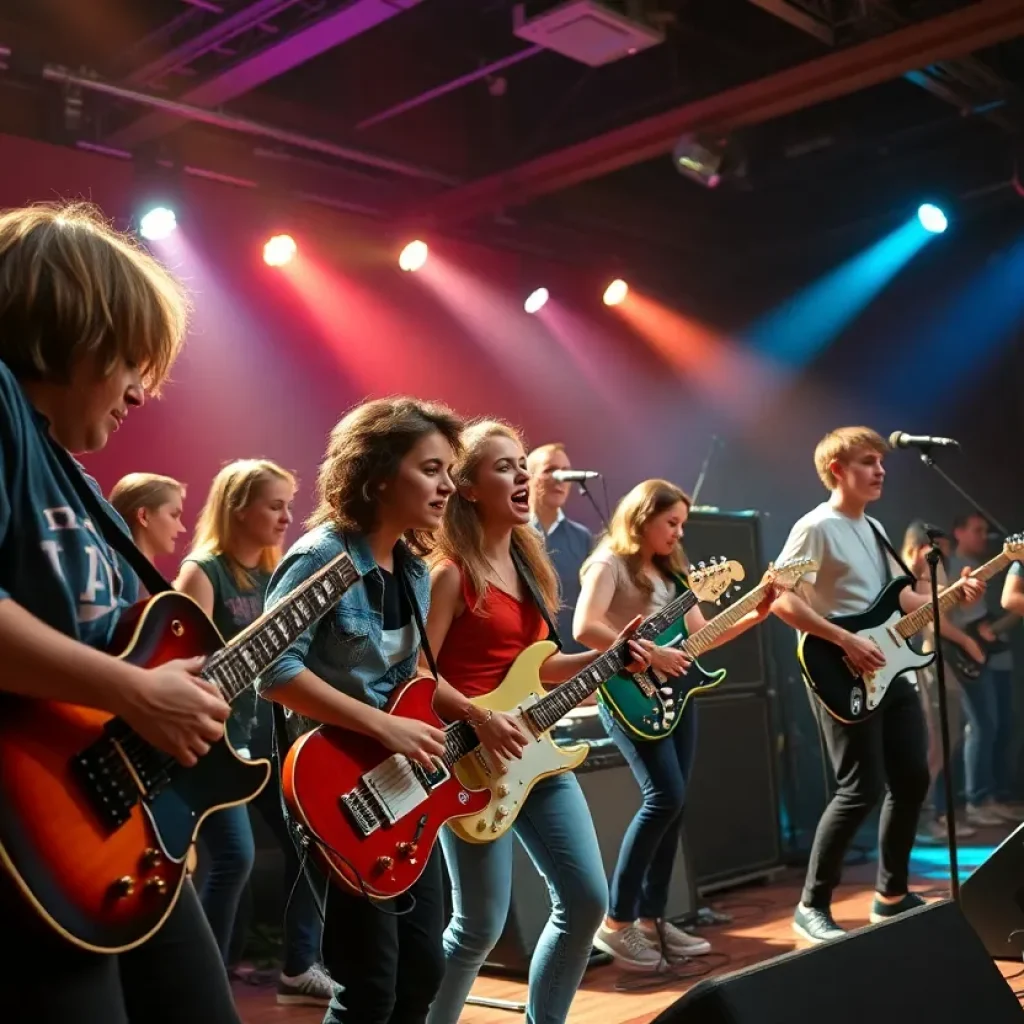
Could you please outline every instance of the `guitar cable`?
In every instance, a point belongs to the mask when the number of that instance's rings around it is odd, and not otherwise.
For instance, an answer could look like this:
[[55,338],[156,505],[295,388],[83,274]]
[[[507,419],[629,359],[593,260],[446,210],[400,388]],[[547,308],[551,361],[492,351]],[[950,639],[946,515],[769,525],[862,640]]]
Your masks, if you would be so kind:
[[714,952],[703,955],[699,958],[673,954],[667,952],[664,920],[658,919],[656,924],[659,940],[661,959],[658,965],[649,971],[621,976],[614,986],[614,991],[627,993],[652,990],[680,980],[699,979],[729,965],[732,959],[727,953]]
[[[411,913],[417,904],[416,898],[411,892],[407,892],[409,899],[409,904],[405,909],[393,910],[385,908],[382,900],[376,899],[371,895],[361,875],[349,859],[330,845],[314,835],[306,827],[292,821],[291,827],[300,850],[300,874],[296,876],[286,906],[286,912],[302,874],[305,874],[313,893],[317,894],[307,867],[311,843],[315,843],[323,850],[339,860],[349,869],[359,889],[360,895],[374,903],[380,912],[392,917],[401,917]],[[332,868],[325,872],[325,892],[322,905],[326,906]],[[324,914],[319,900],[314,900],[322,923],[324,923]],[[388,897],[397,901],[398,897]]]

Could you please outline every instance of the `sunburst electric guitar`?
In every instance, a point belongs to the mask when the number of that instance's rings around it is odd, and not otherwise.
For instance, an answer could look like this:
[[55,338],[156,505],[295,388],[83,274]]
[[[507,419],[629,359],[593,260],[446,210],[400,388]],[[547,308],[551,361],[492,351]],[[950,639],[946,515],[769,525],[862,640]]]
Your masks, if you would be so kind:
[[657,740],[670,735],[678,725],[687,701],[700,692],[715,688],[723,682],[727,674],[725,668],[707,672],[696,659],[713,647],[723,633],[756,607],[764,598],[770,587],[790,589],[806,574],[817,570],[818,563],[807,558],[780,566],[771,566],[765,578],[747,594],[711,620],[689,637],[681,616],[655,639],[659,645],[677,646],[694,659],[686,673],[676,677],[667,677],[652,668],[643,673],[619,673],[603,684],[600,690],[601,698],[622,725],[640,740]]
[[[928,666],[936,658],[934,653],[922,654],[910,641],[933,622],[932,602],[927,603],[909,614],[902,614],[899,598],[902,591],[914,581],[903,575],[889,582],[869,608],[861,613],[832,617],[829,621],[874,643],[885,657],[885,665],[877,671],[862,676],[839,646],[814,635],[803,634],[798,641],[798,656],[805,680],[817,698],[835,719],[849,724],[866,720],[880,708],[894,681],[901,674]],[[972,577],[986,582],[1013,562],[1024,559],[1024,535],[1018,533],[1008,538],[1000,554],[971,573]],[[962,581],[956,581],[939,594],[938,602],[941,613],[963,600]]]
[[[571,679],[545,693],[540,680],[540,665],[558,649],[551,641],[536,642],[520,654],[500,685],[488,694],[472,699],[475,706],[511,714],[528,740],[520,758],[503,762],[480,746],[456,765],[457,776],[469,787],[485,786],[490,798],[486,807],[474,815],[461,817],[449,824],[454,832],[467,841],[479,843],[498,839],[514,822],[533,787],[543,778],[576,768],[586,757],[589,749],[587,743],[565,748],[555,743],[549,734],[552,727],[622,669],[632,659],[626,642],[619,642]],[[715,602],[745,573],[740,563],[725,560],[694,569],[689,578],[690,587],[641,623],[634,638],[654,640],[700,601]]]
[[[261,790],[271,774],[268,760],[242,760],[225,737],[192,767],[187,769],[137,735],[124,721],[92,708],[12,696],[0,712],[0,865],[44,921],[72,943],[94,952],[119,953],[141,944],[159,928],[175,906],[184,879],[189,851],[204,819],[214,810],[247,802]],[[128,611],[120,623],[117,640],[122,660],[149,669],[174,659],[209,655],[199,675],[215,685],[229,702],[242,693],[300,635],[330,609],[360,576],[348,556],[342,554],[226,645],[212,623],[192,599],[176,592],[162,593]]]
[[[481,743],[468,722],[443,723],[432,706],[437,684],[432,677],[419,677],[396,690],[387,709],[392,716],[416,719],[445,729],[445,754],[428,770],[367,736],[324,725],[300,737],[290,748],[282,766],[282,786],[289,809],[311,839],[314,856],[336,881],[371,899],[389,899],[407,890],[421,876],[442,825],[457,825],[463,815],[482,815],[501,791],[501,783],[489,776],[488,761],[474,756]],[[498,690],[473,702],[482,707],[517,708],[531,742],[524,753],[524,771],[541,773],[519,785],[513,799],[522,800],[539,777],[576,766],[586,755],[585,747],[562,753],[551,741],[546,731],[630,659],[625,641],[601,656],[585,671],[541,698],[539,666],[557,647],[547,641],[534,644],[519,656]],[[728,588],[740,567],[732,561],[709,569],[690,580],[695,592],[688,591],[641,628],[640,636],[653,637],[700,598],[714,600]],[[491,831],[494,815],[485,817],[482,829],[473,820],[468,837],[478,842],[497,837],[518,813],[518,804],[502,805],[496,831]]]

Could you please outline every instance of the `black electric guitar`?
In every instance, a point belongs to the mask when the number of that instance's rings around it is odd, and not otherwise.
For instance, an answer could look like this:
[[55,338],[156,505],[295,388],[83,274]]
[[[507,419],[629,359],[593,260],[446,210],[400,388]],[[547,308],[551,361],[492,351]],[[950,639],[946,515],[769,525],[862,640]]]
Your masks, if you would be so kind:
[[[886,663],[880,670],[863,675],[855,668],[841,647],[814,635],[802,634],[798,644],[798,655],[806,681],[817,698],[834,718],[849,724],[864,721],[877,711],[897,676],[932,664],[935,653],[923,654],[909,642],[934,621],[931,601],[909,614],[901,614],[900,593],[914,582],[910,577],[902,576],[890,581],[869,608],[861,613],[831,617],[831,622],[872,642],[882,651]],[[1014,561],[1024,560],[1024,534],[1017,534],[1007,539],[1000,554],[971,573],[970,577],[986,582]],[[940,593],[938,601],[941,613],[963,600],[962,578]]]
[[[1015,613],[1008,613],[998,618],[988,614],[964,627],[963,631],[979,645],[986,657],[986,661],[980,664],[957,642],[944,638],[942,642],[945,659],[959,679],[971,681],[979,677],[989,657],[1008,649],[1009,645],[1007,634],[1021,621],[1021,617]],[[980,632],[985,625],[994,639],[988,639]]]

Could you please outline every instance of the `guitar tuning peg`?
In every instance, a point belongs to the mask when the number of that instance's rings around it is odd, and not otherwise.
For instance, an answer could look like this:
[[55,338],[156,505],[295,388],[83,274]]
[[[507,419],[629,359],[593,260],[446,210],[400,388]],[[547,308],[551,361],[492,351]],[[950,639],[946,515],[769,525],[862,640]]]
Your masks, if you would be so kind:
[[700,561],[699,563],[698,561],[698,568],[702,570],[706,567],[706,565],[704,561]]

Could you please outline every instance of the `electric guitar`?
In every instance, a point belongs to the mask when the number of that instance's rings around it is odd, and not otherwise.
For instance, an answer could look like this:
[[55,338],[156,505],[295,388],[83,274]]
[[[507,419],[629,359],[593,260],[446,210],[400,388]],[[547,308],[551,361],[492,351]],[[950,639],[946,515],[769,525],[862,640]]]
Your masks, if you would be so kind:
[[[310,840],[313,856],[334,880],[369,899],[388,899],[406,891],[422,874],[441,827],[466,815],[479,815],[490,806],[499,783],[486,777],[485,762],[468,757],[481,746],[473,727],[462,721],[445,725],[433,708],[437,682],[429,676],[412,679],[394,692],[387,709],[390,715],[420,720],[445,730],[445,753],[429,770],[364,735],[335,727],[321,726],[300,737],[289,749],[282,766],[282,788],[289,810]],[[517,659],[499,689],[473,702],[487,708],[492,697],[501,709],[512,708],[524,700],[534,700],[536,707],[522,710],[537,727],[525,726],[526,733],[547,746],[553,764],[560,755],[544,732],[593,691],[609,673],[620,670],[630,657],[625,642],[602,655],[584,672],[540,699],[539,665],[558,648],[546,640],[528,647]],[[722,565],[691,581],[701,594],[706,575],[709,595],[718,596],[732,583],[731,570]],[[689,590],[663,611],[670,617],[680,615],[699,598]],[[559,759],[557,770],[567,770],[584,759],[586,748]],[[665,617],[649,635],[656,635],[670,619]],[[482,841],[474,825],[471,838]]]
[[[0,864],[32,907],[51,928],[77,946],[99,953],[118,953],[137,947],[157,931],[176,904],[186,873],[188,853],[204,819],[215,810],[244,803],[260,792],[270,776],[270,761],[241,759],[225,736],[189,769],[137,735],[125,721],[94,709],[59,702],[11,697],[0,714]],[[120,622],[115,640],[123,660],[146,669],[174,659],[208,655],[200,675],[216,686],[228,702],[240,695],[296,638],[328,611],[360,576],[348,556],[343,553],[225,645],[212,622],[192,599],[172,590],[130,608]]]
[[[979,677],[987,662],[988,657],[1007,649],[1009,645],[1004,635],[1021,621],[1021,617],[1014,613],[1009,613],[998,618],[988,615],[969,624],[962,630],[978,643],[986,657],[985,663],[979,663],[958,643],[947,638],[942,638],[944,657],[959,679],[971,681]],[[986,623],[996,639],[988,640],[981,634],[980,629]]]
[[[587,743],[565,748],[555,743],[549,734],[552,727],[626,666],[632,658],[625,640],[598,657],[579,674],[546,693],[540,681],[540,666],[558,649],[551,641],[541,641],[522,651],[497,689],[471,700],[477,707],[511,714],[528,740],[519,759],[505,761],[480,746],[456,764],[456,773],[466,787],[486,786],[491,799],[483,810],[448,823],[454,833],[468,842],[482,843],[496,840],[512,826],[533,787],[544,778],[574,769],[585,759],[589,750]],[[634,635],[635,639],[654,640],[700,601],[716,602],[744,573],[740,563],[725,560],[692,570],[688,588],[640,624]]]
[[[688,636],[682,616],[655,638],[659,646],[678,646],[694,659],[685,674],[669,678],[652,668],[642,673],[615,675],[600,688],[601,699],[621,724],[640,740],[657,740],[670,735],[678,725],[688,700],[696,694],[720,686],[727,674],[725,668],[707,672],[696,659],[712,647],[721,634],[758,606],[771,586],[791,588],[806,574],[817,570],[818,563],[807,558],[778,567],[771,566],[766,578],[741,599],[707,623],[692,636]],[[743,569],[739,568],[738,580],[743,580]]]
[[[834,718],[848,724],[864,721],[876,712],[882,704],[894,680],[901,674],[926,667],[935,659],[935,653],[921,654],[909,641],[934,621],[931,601],[907,615],[901,614],[900,593],[914,582],[905,575],[890,581],[867,610],[856,614],[831,617],[830,621],[873,642],[883,653],[886,663],[881,669],[861,676],[841,647],[811,634],[803,634],[798,641],[798,656],[805,680],[817,698]],[[1024,560],[1024,533],[1008,537],[1000,554],[971,573],[971,578],[987,581],[1014,561]],[[939,593],[938,604],[941,613],[963,600],[962,578]]]

